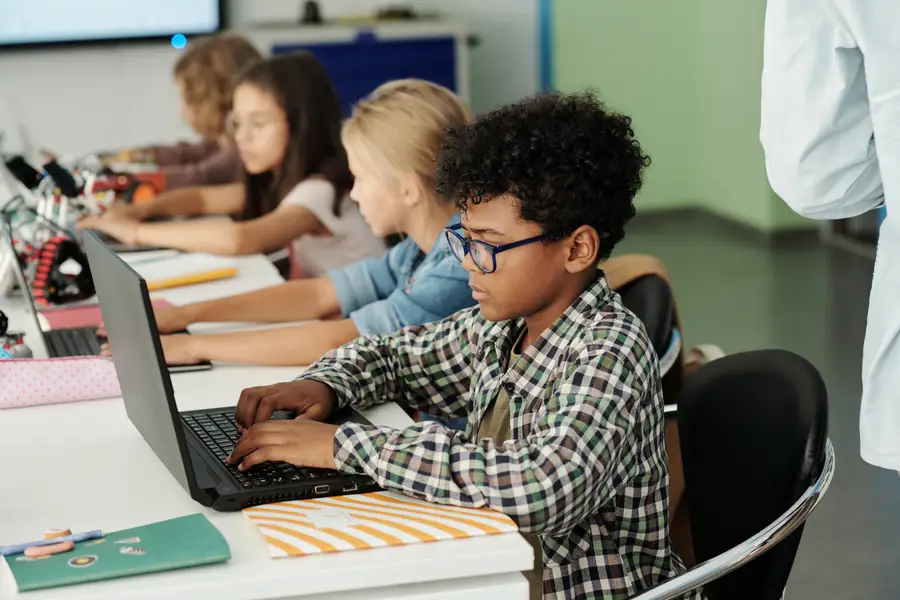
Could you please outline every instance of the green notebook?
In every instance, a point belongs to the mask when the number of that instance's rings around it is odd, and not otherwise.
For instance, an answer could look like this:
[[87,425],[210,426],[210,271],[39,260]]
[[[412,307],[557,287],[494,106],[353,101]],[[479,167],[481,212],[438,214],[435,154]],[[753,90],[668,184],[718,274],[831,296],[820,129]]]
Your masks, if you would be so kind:
[[44,558],[30,559],[21,554],[5,557],[20,592],[49,588],[164,571],[227,561],[231,557],[228,544],[217,528],[200,513],[106,534],[104,538],[77,543],[74,550]]

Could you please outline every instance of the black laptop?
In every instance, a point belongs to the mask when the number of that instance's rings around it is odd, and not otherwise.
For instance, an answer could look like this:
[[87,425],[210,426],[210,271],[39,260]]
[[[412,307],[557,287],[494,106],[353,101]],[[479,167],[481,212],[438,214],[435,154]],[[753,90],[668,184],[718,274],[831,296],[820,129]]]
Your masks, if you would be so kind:
[[[103,273],[95,282],[128,417],[173,476],[197,502],[221,511],[234,511],[249,506],[280,501],[374,491],[379,488],[369,477],[344,475],[333,470],[295,467],[286,463],[264,463],[242,472],[224,462],[238,439],[234,416],[235,406],[209,410],[178,412],[171,381],[167,371],[146,283],[130,266],[90,233],[84,235],[84,245],[93,273]],[[349,409],[329,420],[334,424],[348,420],[367,424],[366,418]]]

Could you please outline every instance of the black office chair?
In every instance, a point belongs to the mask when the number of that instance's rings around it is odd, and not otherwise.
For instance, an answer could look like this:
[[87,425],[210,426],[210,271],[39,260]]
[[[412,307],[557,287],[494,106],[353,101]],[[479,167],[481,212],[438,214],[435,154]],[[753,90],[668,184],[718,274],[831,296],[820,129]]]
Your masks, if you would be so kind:
[[762,350],[727,356],[704,366],[688,379],[679,402],[678,420],[693,547],[699,564],[691,570],[633,598],[641,600],[661,600],[677,598],[689,590],[703,586],[707,600],[775,600],[782,597],[806,521],[829,487],[834,467],[834,451],[827,437],[827,393],[820,374],[808,361],[793,353],[777,350]]
[[643,322],[647,333],[660,361],[660,370],[667,414],[674,414],[677,409],[678,396],[683,384],[683,372],[673,366],[682,364],[681,357],[683,350],[680,332],[676,330],[674,320],[675,306],[673,293],[667,281],[655,275],[646,275],[617,290],[624,305],[636,315]]
[[672,292],[668,283],[657,275],[647,275],[631,282],[618,291],[624,305],[642,320],[651,342],[659,357],[663,356],[669,347],[674,327],[674,301]]

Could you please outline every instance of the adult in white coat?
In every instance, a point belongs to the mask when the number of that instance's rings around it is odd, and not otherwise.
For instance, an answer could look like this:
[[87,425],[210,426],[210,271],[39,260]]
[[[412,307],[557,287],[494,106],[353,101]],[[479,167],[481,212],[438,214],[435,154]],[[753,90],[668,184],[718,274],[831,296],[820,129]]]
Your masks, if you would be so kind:
[[900,239],[900,0],[768,0],[765,28],[761,140],[765,151],[768,176],[773,189],[799,214],[816,219],[836,219],[856,216],[885,204],[888,216],[882,225],[872,287],[863,359],[863,394],[860,417],[862,458],[875,465],[900,471]]

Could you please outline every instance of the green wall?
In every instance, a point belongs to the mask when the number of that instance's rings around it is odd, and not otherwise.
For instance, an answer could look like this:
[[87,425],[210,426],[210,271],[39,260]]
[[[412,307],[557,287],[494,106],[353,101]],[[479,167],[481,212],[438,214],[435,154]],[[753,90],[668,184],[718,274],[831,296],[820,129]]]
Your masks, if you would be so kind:
[[654,160],[637,204],[639,210],[703,207],[766,231],[814,226],[787,209],[767,184],[762,150],[758,140],[764,3],[714,0],[683,0],[674,3],[656,0],[554,0],[552,56],[555,88],[566,91],[594,86],[609,105],[632,116],[637,134]]

